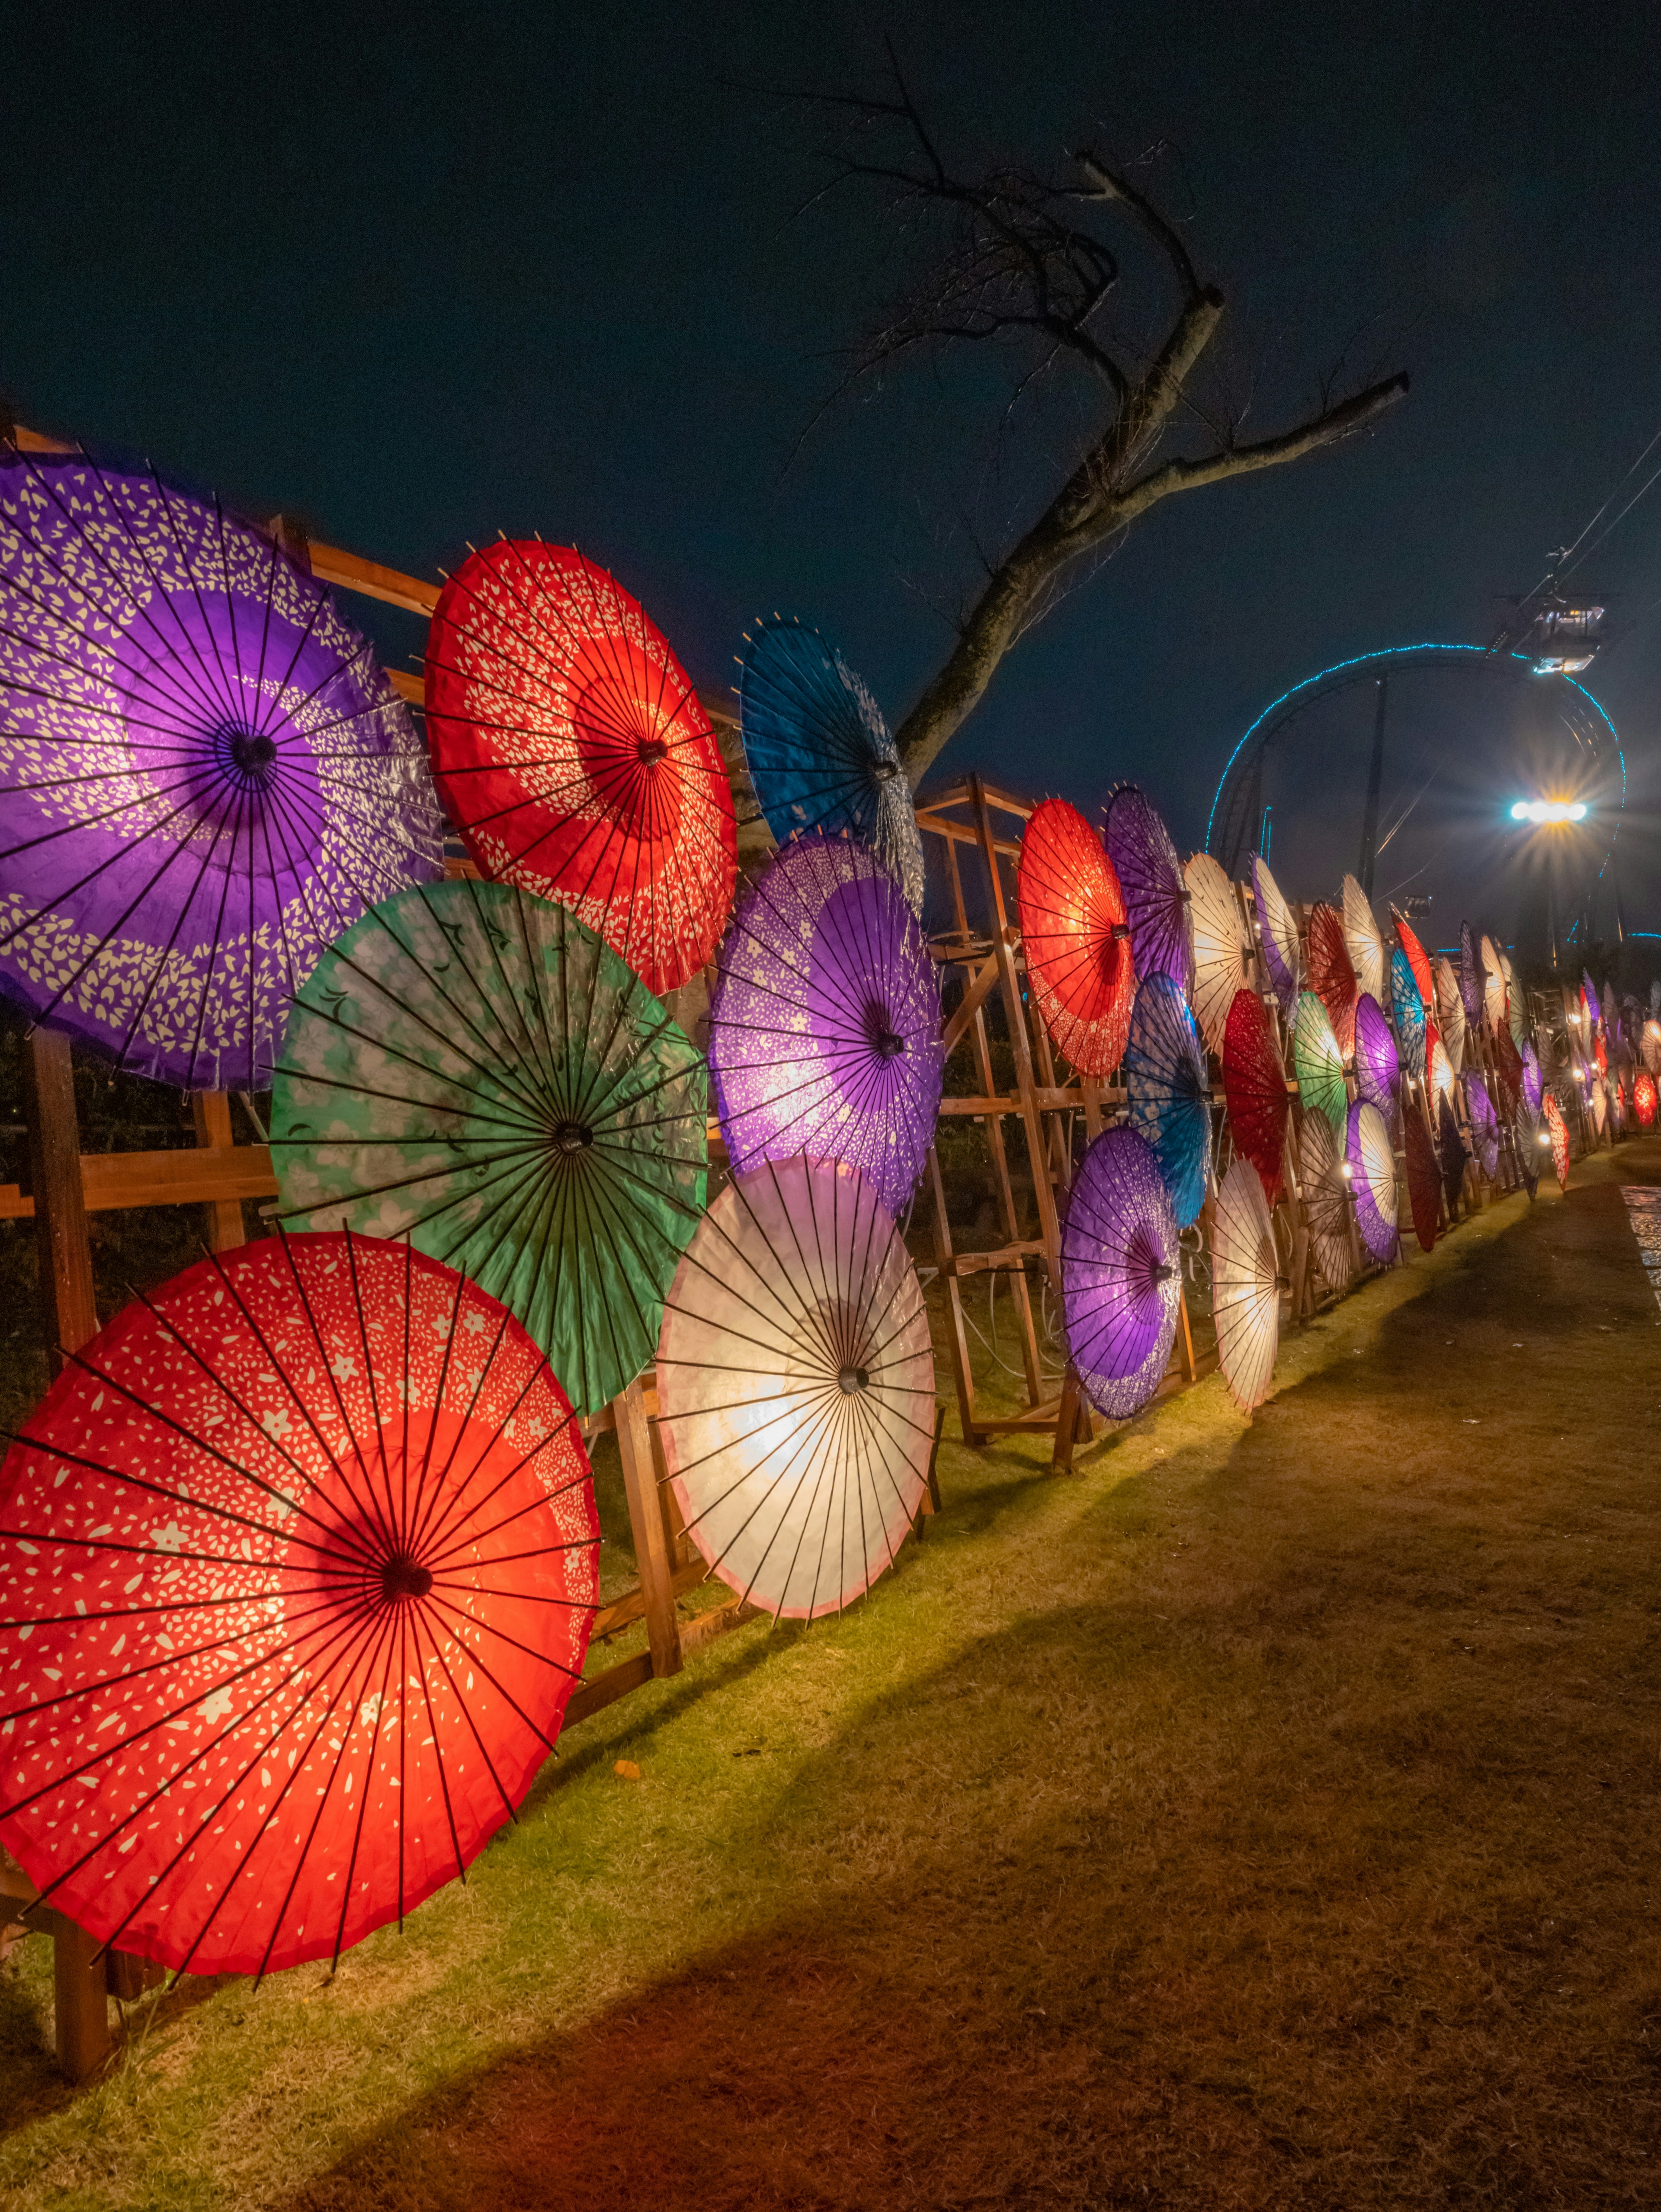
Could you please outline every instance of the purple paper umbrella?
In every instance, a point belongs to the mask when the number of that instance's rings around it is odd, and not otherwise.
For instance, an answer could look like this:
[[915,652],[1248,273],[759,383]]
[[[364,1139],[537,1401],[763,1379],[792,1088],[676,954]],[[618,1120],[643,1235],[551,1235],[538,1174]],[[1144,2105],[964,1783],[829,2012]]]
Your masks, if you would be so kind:
[[1475,1158],[1484,1176],[1492,1181],[1497,1173],[1499,1159],[1499,1132],[1496,1113],[1482,1077],[1468,1070],[1464,1076],[1465,1098]]
[[897,880],[868,847],[846,837],[809,831],[791,838],[740,897],[718,958],[719,975],[710,1008],[709,1060],[716,1106],[733,1174],[800,1154],[859,1168],[894,1214],[904,1212],[933,1143],[943,1073],[939,990],[925,942]]
[[1383,1115],[1365,1100],[1353,1102],[1348,1117],[1346,1153],[1359,1232],[1371,1256],[1384,1265],[1396,1259],[1398,1249],[1396,1183],[1394,1153],[1388,1127]]
[[1484,1007],[1484,972],[1471,927],[1468,921],[1461,921],[1457,968],[1460,994],[1468,1023],[1474,1028],[1480,1024]]
[[1530,1113],[1537,1116],[1542,1110],[1544,1086],[1539,1058],[1532,1042],[1524,1042],[1521,1052],[1523,1094]]
[[1153,1397],[1167,1370],[1177,1320],[1181,1287],[1179,1247],[1173,1210],[1153,1150],[1135,1131],[1121,1127],[1104,1131],[1090,1146],[1071,1189],[1061,1243],[1063,1309],[1069,1353],[1089,1400],[1105,1417],[1123,1419],[1135,1413]]
[[361,636],[343,621],[330,595],[265,533],[145,471],[106,470],[87,455],[45,456],[0,445],[0,985],[27,1013],[138,1073],[189,1089],[266,1089],[293,998],[332,939],[381,899],[442,873],[442,819],[422,740]]
[[1382,1009],[1372,994],[1362,993],[1356,1004],[1354,1069],[1358,1096],[1376,1108],[1390,1127],[1394,1129],[1400,1079],[1399,1058],[1396,1042]]
[[1186,888],[1177,854],[1162,818],[1138,787],[1128,783],[1117,786],[1108,794],[1104,819],[1104,842],[1122,888],[1137,977],[1143,981],[1154,974],[1168,975],[1187,997],[1193,983],[1193,960]]

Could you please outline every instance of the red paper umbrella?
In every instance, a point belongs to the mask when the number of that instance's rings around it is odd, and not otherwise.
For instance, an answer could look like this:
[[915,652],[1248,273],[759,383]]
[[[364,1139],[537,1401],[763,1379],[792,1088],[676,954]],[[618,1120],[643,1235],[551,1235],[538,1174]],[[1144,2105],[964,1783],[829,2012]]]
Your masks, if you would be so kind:
[[1430,963],[1421,941],[1404,917],[1392,907],[1390,912],[1399,946],[1406,957],[1427,1010],[1433,1010],[1435,1006],[1434,982]]
[[1604,1036],[1600,1032],[1594,1040],[1593,1054],[1599,1074],[1606,1077],[1609,1070],[1609,1056]]
[[517,1807],[554,1743],[571,1686],[581,1672],[596,1590],[597,1526],[587,1464],[565,1396],[524,1329],[495,1300],[450,1269],[387,1241],[322,1233],[259,1243],[201,1263],[128,1308],[64,1368],[0,1471],[0,1838],[49,1900],[103,1942],[196,1972],[256,1972],[338,1954],[459,1874]]
[[1119,1066],[1126,1042],[1136,981],[1125,906],[1117,877],[1099,839],[1079,811],[1063,800],[1050,799],[1035,809],[1022,839],[1017,879],[1018,908],[1028,972],[1044,1024],[1059,1051],[1085,1076],[1104,1079]]
[[1271,1206],[1281,1196],[1283,1151],[1288,1110],[1288,1096],[1284,1068],[1261,1000],[1254,991],[1242,988],[1235,995],[1226,1019],[1222,1060],[1226,1103],[1235,1149],[1257,1169]]
[[1639,1072],[1634,1080],[1633,1091],[1634,1110],[1640,1125],[1648,1129],[1655,1121],[1658,1102],[1658,1091],[1655,1079],[1647,1070]]
[[1354,1014],[1359,986],[1347,945],[1342,916],[1331,906],[1319,902],[1311,909],[1308,924],[1306,958],[1310,984],[1325,1006],[1342,1055],[1347,1060],[1353,1056],[1354,1040]]
[[435,775],[479,869],[570,907],[660,995],[682,983],[708,960],[730,908],[736,873],[736,836],[731,792],[720,752],[689,679],[654,624],[611,576],[574,551],[534,540],[498,543],[471,556],[446,584],[432,620],[426,657],[428,726]]
[[1431,1251],[1439,1233],[1441,1170],[1434,1143],[1416,1101],[1409,1101],[1403,1109],[1407,1181],[1412,1218],[1416,1238],[1424,1252]]

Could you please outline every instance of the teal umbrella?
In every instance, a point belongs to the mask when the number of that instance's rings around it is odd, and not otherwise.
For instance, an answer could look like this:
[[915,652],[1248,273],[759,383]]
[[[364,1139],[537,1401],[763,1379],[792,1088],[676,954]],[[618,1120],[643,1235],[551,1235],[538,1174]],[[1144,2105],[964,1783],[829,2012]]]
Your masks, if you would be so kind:
[[526,1325],[580,1413],[595,1412],[652,1362],[666,1292],[705,1204],[706,1069],[686,1036],[622,959],[566,909],[514,885],[462,880],[414,887],[380,903],[335,941],[295,1000],[273,1091],[271,1141],[287,1226],[409,1238],[417,1249],[471,1277]]

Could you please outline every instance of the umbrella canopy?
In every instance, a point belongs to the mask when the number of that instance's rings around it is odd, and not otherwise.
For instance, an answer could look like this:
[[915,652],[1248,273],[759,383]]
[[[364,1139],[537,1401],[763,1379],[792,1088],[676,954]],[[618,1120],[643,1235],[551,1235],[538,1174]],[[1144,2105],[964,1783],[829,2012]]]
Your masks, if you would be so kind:
[[1542,1109],[1544,1085],[1538,1054],[1532,1042],[1525,1042],[1520,1053],[1521,1072],[1520,1084],[1523,1097],[1531,1113],[1537,1115]]
[[1656,1080],[1646,1068],[1637,1074],[1634,1083],[1634,1111],[1640,1127],[1646,1129],[1652,1127],[1656,1118],[1658,1095]]
[[1604,1133],[1608,1119],[1607,1086],[1600,1078],[1591,1083],[1588,1087],[1596,1134],[1601,1139]]
[[1234,1148],[1256,1167],[1271,1206],[1282,1194],[1284,1146],[1289,1107],[1285,1071],[1263,1005],[1254,989],[1238,990],[1227,1021],[1222,1059],[1226,1103]]
[[1165,973],[1156,973],[1142,981],[1137,991],[1123,1061],[1129,1125],[1151,1146],[1170,1193],[1178,1227],[1186,1228],[1196,1218],[1206,1198],[1210,1170],[1211,1118],[1209,1085],[1204,1048],[1180,985]]
[[1388,1128],[1394,1126],[1400,1083],[1400,1064],[1396,1041],[1381,1007],[1372,995],[1363,992],[1357,1001],[1354,1066],[1358,1097],[1373,1106],[1384,1119]]
[[1219,1359],[1230,1394],[1242,1411],[1250,1413],[1267,1395],[1277,1353],[1281,1282],[1271,1215],[1261,1180],[1248,1159],[1234,1161],[1218,1191],[1213,1231],[1213,1318],[1217,1334]]
[[1570,1164],[1569,1138],[1567,1126],[1555,1095],[1548,1091],[1544,1102],[1544,1110],[1554,1167],[1561,1188],[1567,1190]]
[[1158,1162],[1148,1144],[1129,1127],[1106,1130],[1091,1144],[1069,1192],[1061,1248],[1064,1317],[1070,1357],[1092,1404],[1108,1419],[1129,1419],[1153,1398],[1168,1367],[1182,1290],[1177,1224]]
[[1342,917],[1346,947],[1360,991],[1371,995],[1376,1002],[1382,1000],[1385,987],[1385,947],[1369,899],[1353,874],[1344,876],[1342,888]]
[[1480,961],[1482,971],[1484,1010],[1491,1029],[1496,1036],[1509,1028],[1507,1015],[1507,984],[1500,963],[1500,957],[1490,937],[1485,934],[1480,941]]
[[1220,1058],[1228,1020],[1238,992],[1249,981],[1250,950],[1233,886],[1219,863],[1206,854],[1195,854],[1183,872],[1189,896],[1193,958],[1190,1000],[1202,1032],[1210,1050]]
[[1349,1109],[1346,1151],[1360,1235],[1370,1255],[1383,1265],[1394,1261],[1398,1253],[1396,1176],[1390,1130],[1381,1112],[1363,1100],[1356,1100]]
[[777,844],[802,830],[849,835],[873,846],[903,888],[913,914],[922,916],[925,867],[911,792],[885,721],[864,682],[817,631],[776,617],[745,634],[739,688],[741,743],[756,797]]
[[1303,958],[1296,919],[1264,860],[1258,855],[1251,860],[1251,878],[1266,970],[1285,1018],[1293,1019],[1302,984]]
[[1606,1036],[1613,1036],[1617,1025],[1617,1017],[1611,985],[1606,981],[1603,986],[1599,1001],[1600,1014]]
[[1293,1041],[1293,1066],[1304,1114],[1319,1113],[1328,1120],[1337,1136],[1346,1127],[1348,1101],[1342,1055],[1324,1006],[1312,991],[1300,994]]
[[1416,1105],[1409,1105],[1403,1115],[1406,1177],[1415,1234],[1422,1251],[1430,1252],[1438,1238],[1440,1224],[1441,1173],[1435,1146],[1428,1125]]
[[1410,969],[1426,1012],[1429,1011],[1435,1004],[1434,982],[1431,963],[1421,942],[1404,915],[1392,906],[1390,912],[1398,946]]
[[899,884],[872,850],[852,839],[808,833],[791,839],[743,892],[721,951],[709,1018],[709,1058],[716,1107],[733,1173],[801,1153],[857,1166],[890,1210],[901,1212],[910,1200],[934,1141],[943,1071],[938,984],[934,963]]
[[1484,1008],[1485,975],[1472,930],[1468,921],[1460,924],[1457,974],[1460,996],[1468,1024],[1474,1027],[1480,1024]]
[[1354,1269],[1351,1233],[1352,1204],[1341,1144],[1326,1114],[1314,1111],[1303,1115],[1299,1145],[1299,1176],[1311,1249],[1320,1274],[1334,1291],[1342,1291]]
[[565,1398],[542,1355],[512,1317],[478,1287],[404,1245],[321,1235],[257,1243],[201,1263],[121,1312],[62,1371],[4,1463],[0,1588],[10,1668],[0,1741],[0,1837],[48,1900],[100,1939],[185,1971],[256,1973],[338,1954],[459,1875],[518,1806],[554,1744],[570,1689],[581,1673],[597,1589],[597,1525],[587,1461]]
[[1645,1024],[1640,1041],[1640,1052],[1644,1066],[1652,1074],[1661,1073],[1661,1029],[1652,1018]]
[[736,829],[727,775],[708,720],[681,665],[643,610],[608,574],[572,550],[536,540],[502,541],[471,554],[446,584],[432,618],[426,655],[427,726],[438,780],[470,853],[484,873],[567,904],[660,994],[678,987],[706,963],[729,912],[736,872]]
[[1484,1079],[1473,1070],[1467,1070],[1463,1080],[1467,1112],[1470,1127],[1474,1155],[1484,1176],[1492,1182],[1497,1174],[1499,1161],[1499,1131],[1496,1113]]
[[1524,1072],[1523,1062],[1508,1027],[1502,1026],[1496,1033],[1494,1047],[1494,1066],[1496,1099],[1499,1109],[1507,1119],[1513,1115],[1522,1091]]
[[1392,954],[1390,967],[1391,1005],[1402,1066],[1409,1076],[1422,1078],[1424,1073],[1427,1022],[1426,1002],[1407,957],[1399,950]]
[[1116,874],[1100,842],[1081,813],[1064,800],[1049,799],[1034,810],[1023,835],[1017,874],[1017,905],[1029,980],[1043,1019],[1059,1052],[1086,1076],[1102,1080],[1120,1066],[1136,985],[1129,931]]
[[1434,966],[1437,1027],[1451,1067],[1456,1073],[1463,1062],[1467,1026],[1465,1012],[1457,976],[1450,961],[1439,957]]
[[1529,1196],[1532,1199],[1537,1189],[1541,1150],[1550,1142],[1541,1117],[1530,1109],[1525,1101],[1519,1100],[1513,1119],[1513,1137],[1519,1170]]
[[1463,1188],[1466,1170],[1470,1156],[1452,1103],[1451,1089],[1436,1097],[1438,1154],[1441,1164],[1445,1194],[1450,1212],[1457,1205]]
[[421,1252],[465,1272],[507,1306],[551,1359],[581,1412],[595,1413],[650,1363],[666,1290],[703,1209],[706,1182],[707,1082],[702,1060],[684,1035],[622,960],[568,910],[512,885],[461,880],[407,890],[365,915],[327,954],[296,1002],[272,1098],[272,1148],[286,1222],[301,1230],[351,1229],[369,1236],[409,1237]]
[[744,1598],[779,1617],[812,1618],[846,1607],[891,1565],[919,1510],[927,1484],[934,1426],[934,1371],[928,1321],[917,1278],[897,1226],[871,1183],[845,1163],[778,1159],[734,1178],[716,1197],[684,1257],[666,1304],[657,1363],[660,1439],[685,1527],[714,1574]]
[[1608,1050],[1604,1036],[1601,1034],[1595,1038],[1593,1048],[1593,1060],[1599,1075],[1607,1075],[1609,1063]]
[[1325,1006],[1342,1058],[1347,1060],[1353,1053],[1354,1012],[1358,985],[1348,950],[1342,916],[1329,905],[1317,904],[1310,910],[1307,942],[1307,968],[1310,986]]
[[1145,980],[1159,973],[1170,976],[1185,996],[1192,984],[1193,967],[1187,892],[1176,850],[1160,814],[1136,786],[1122,783],[1110,793],[1104,812],[1104,844],[1123,892],[1130,933],[1136,975]]
[[1510,968],[1510,963],[1506,962],[1506,1019],[1508,1030],[1514,1046],[1518,1051],[1528,1038],[1528,1019],[1525,1001],[1525,994],[1518,985]]
[[28,1014],[135,1073],[189,1089],[265,1089],[290,1000],[335,933],[399,887],[442,874],[442,818],[420,738],[362,637],[340,617],[331,595],[257,529],[142,471],[105,469],[86,454],[46,457],[0,443],[0,679],[4,782],[0,787],[0,988]]

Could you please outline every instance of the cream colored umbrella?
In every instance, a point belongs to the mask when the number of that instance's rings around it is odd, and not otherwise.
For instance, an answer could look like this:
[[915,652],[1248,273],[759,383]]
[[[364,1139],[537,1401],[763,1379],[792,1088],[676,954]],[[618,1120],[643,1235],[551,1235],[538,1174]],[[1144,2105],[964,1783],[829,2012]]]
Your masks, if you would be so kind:
[[1303,982],[1304,962],[1296,918],[1263,859],[1255,856],[1251,863],[1251,876],[1265,967],[1284,1015],[1289,1022],[1294,1018]]
[[1350,1202],[1348,1182],[1343,1172],[1345,1152],[1326,1114],[1313,1111],[1303,1116],[1299,1146],[1299,1176],[1311,1254],[1321,1276],[1333,1291],[1342,1291],[1354,1271],[1354,1257],[1350,1230]]
[[1384,995],[1386,960],[1384,943],[1368,898],[1354,875],[1345,875],[1342,885],[1342,913],[1345,940],[1360,990],[1382,1003]]
[[917,1276],[893,1220],[870,1183],[848,1164],[797,1158],[770,1162],[727,1184],[709,1208],[684,1256],[666,1302],[658,1352],[659,1435],[684,1525],[713,1573],[744,1598],[779,1617],[811,1618],[844,1607],[890,1565],[916,1516],[927,1484],[934,1423],[934,1377],[928,1322]]
[[1437,957],[1433,966],[1437,1028],[1451,1070],[1457,1073],[1463,1065],[1467,1024],[1458,978],[1451,964],[1445,957]]
[[1496,1037],[1506,1026],[1507,981],[1500,955],[1491,938],[1484,934],[1481,940],[1480,950],[1483,972],[1484,1008],[1491,1028]]
[[1217,1334],[1220,1364],[1231,1394],[1242,1411],[1249,1413],[1266,1397],[1278,1349],[1280,1270],[1270,1212],[1261,1177],[1248,1160],[1235,1160],[1217,1194],[1213,1229],[1213,1318]]
[[1248,983],[1250,948],[1232,884],[1220,864],[1207,854],[1195,854],[1184,867],[1183,878],[1189,898],[1194,967],[1190,1003],[1209,1050],[1221,1058],[1228,1015],[1237,993]]

